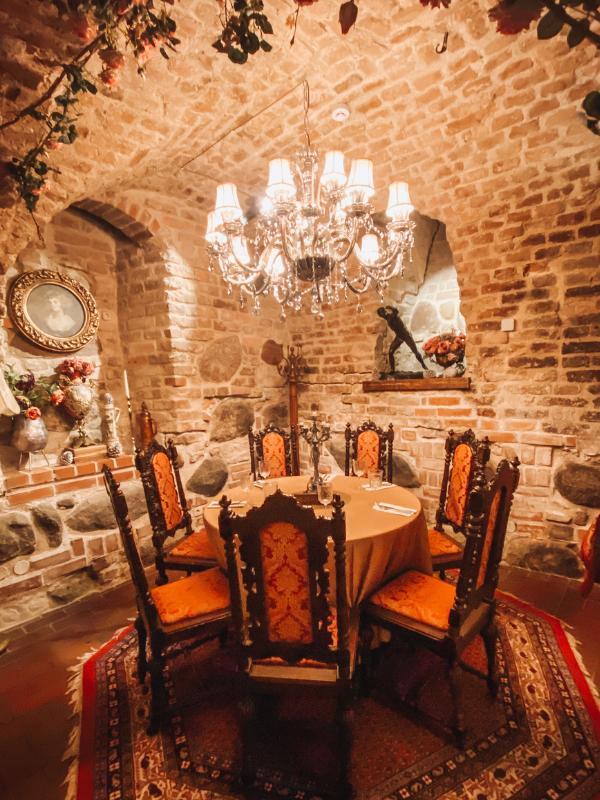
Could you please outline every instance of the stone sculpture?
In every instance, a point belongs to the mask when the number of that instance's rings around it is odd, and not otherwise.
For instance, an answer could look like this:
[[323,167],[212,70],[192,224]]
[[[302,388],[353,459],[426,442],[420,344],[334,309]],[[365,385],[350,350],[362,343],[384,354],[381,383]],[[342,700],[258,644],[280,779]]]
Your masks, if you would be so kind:
[[378,308],[377,313],[381,318],[385,320],[394,334],[394,338],[389,348],[388,355],[390,368],[389,373],[382,373],[381,377],[406,378],[414,378],[423,377],[423,372],[397,372],[395,366],[395,356],[396,352],[403,343],[406,343],[424,370],[428,369],[410,332],[399,315],[398,309],[388,305]]

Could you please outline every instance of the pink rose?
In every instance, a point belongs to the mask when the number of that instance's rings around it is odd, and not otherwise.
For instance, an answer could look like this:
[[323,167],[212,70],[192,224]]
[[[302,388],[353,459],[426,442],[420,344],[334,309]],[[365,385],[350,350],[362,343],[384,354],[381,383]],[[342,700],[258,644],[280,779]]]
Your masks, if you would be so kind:
[[39,408],[34,406],[32,406],[26,410],[25,415],[28,418],[33,420],[37,419],[41,417],[41,412]]
[[59,388],[52,392],[50,398],[52,405],[56,406],[60,405],[63,401],[65,396],[63,390]]

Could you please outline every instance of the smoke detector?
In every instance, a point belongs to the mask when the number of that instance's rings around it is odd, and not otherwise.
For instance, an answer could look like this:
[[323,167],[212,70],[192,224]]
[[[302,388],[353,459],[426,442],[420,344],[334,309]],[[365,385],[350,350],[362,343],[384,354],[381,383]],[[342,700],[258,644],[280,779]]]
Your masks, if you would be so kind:
[[345,122],[349,119],[350,115],[350,111],[348,107],[344,105],[339,105],[332,110],[331,116],[333,120],[339,123]]

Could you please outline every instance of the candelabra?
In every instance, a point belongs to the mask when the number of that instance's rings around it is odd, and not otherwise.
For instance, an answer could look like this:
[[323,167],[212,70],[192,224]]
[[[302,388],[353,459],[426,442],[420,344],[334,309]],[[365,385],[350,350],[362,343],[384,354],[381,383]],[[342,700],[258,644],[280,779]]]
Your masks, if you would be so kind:
[[309,491],[316,491],[321,480],[319,476],[319,463],[322,443],[330,438],[330,426],[323,422],[320,427],[317,423],[317,414],[315,413],[311,416],[312,424],[310,427],[303,425],[300,426],[300,433],[311,449],[311,458],[313,465],[314,473],[309,486]]

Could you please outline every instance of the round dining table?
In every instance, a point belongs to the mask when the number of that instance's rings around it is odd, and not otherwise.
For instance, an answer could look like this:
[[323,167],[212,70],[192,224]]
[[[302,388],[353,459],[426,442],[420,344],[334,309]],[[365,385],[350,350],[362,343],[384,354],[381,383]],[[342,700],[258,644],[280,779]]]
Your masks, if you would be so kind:
[[[350,477],[339,475],[332,478],[333,493],[341,495],[346,521],[346,569],[349,607],[356,607],[388,580],[408,569],[413,569],[430,574],[432,569],[425,516],[418,498],[407,489],[393,485],[371,490],[365,478]],[[225,569],[226,563],[223,542],[220,536],[218,520],[220,507],[209,504],[203,508],[204,524],[221,566]],[[251,507],[262,505],[265,497],[263,489],[253,485],[250,489],[233,488],[225,494],[233,501],[243,501],[243,505],[231,508],[234,513],[244,516]],[[293,495],[306,491],[309,476],[296,476],[272,480],[283,493]],[[398,505],[414,511],[410,516],[378,510],[373,506],[381,502]],[[331,515],[331,507],[314,506],[313,509],[318,516]]]

